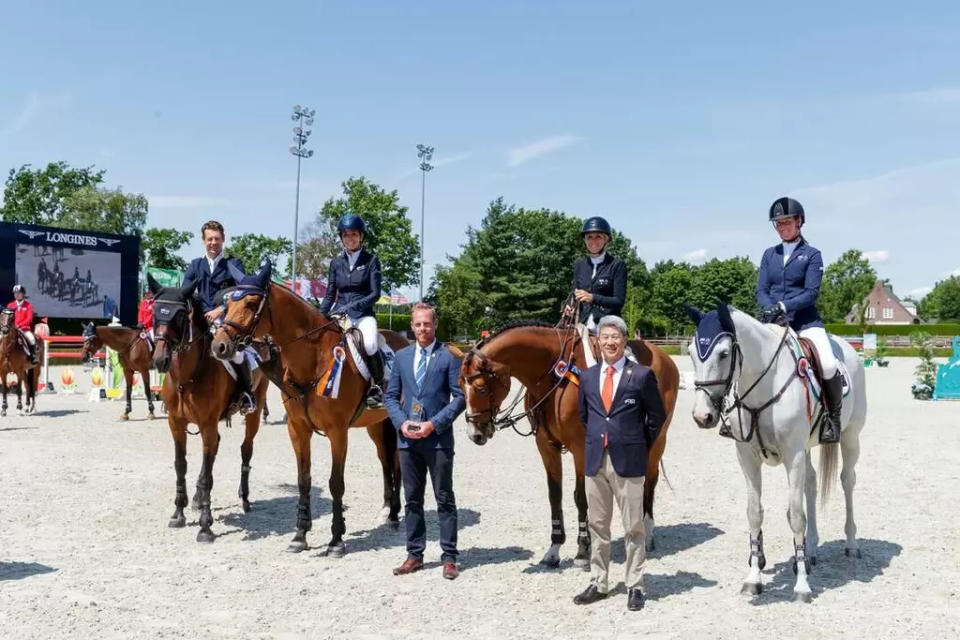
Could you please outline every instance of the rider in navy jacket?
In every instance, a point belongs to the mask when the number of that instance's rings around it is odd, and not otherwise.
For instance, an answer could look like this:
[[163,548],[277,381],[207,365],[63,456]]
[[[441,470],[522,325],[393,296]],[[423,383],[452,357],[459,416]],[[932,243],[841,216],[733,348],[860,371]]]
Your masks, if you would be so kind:
[[816,305],[820,290],[824,269],[822,254],[802,237],[801,229],[805,222],[805,213],[801,204],[794,199],[784,197],[777,200],[771,205],[768,216],[781,239],[781,243],[767,249],[761,259],[756,295],[762,310],[761,321],[790,325],[800,336],[813,341],[820,361],[827,415],[821,424],[820,442],[833,443],[839,441],[841,430],[842,379],[839,371],[838,362]]
[[574,298],[580,305],[580,319],[589,329],[594,330],[600,318],[607,315],[619,316],[625,303],[627,284],[627,269],[624,262],[605,251],[612,238],[612,231],[608,222],[602,217],[593,217],[586,220],[581,230],[581,234],[590,255],[578,261],[574,267],[573,283]]

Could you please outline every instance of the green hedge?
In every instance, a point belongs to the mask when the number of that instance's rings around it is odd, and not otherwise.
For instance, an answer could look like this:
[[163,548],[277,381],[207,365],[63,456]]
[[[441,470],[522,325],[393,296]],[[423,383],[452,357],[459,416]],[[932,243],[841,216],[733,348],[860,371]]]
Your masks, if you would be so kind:
[[[934,336],[949,336],[960,335],[960,324],[953,323],[937,324],[893,325],[867,325],[866,333],[874,333],[880,336],[906,336],[914,333],[925,332]],[[849,324],[832,323],[826,325],[827,331],[836,335],[849,336],[862,335],[862,331],[859,325]]]

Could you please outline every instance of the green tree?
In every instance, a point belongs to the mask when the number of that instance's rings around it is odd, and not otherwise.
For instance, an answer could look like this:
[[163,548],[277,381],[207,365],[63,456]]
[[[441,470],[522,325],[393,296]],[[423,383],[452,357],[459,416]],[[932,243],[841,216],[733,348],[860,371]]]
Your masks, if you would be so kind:
[[55,226],[61,224],[67,209],[67,203],[70,196],[80,189],[94,189],[103,182],[105,171],[95,171],[93,167],[74,169],[62,161],[48,164],[44,169],[31,170],[29,165],[23,165],[18,169],[11,169],[5,182],[3,205],[0,209],[3,221],[38,225]]
[[297,263],[296,268],[299,276],[312,280],[317,280],[325,278],[329,267],[330,260],[343,250],[335,228],[335,223],[328,219],[318,218],[304,229],[301,233],[304,240],[298,244]]
[[148,228],[141,239],[141,253],[149,258],[148,266],[185,271],[188,265],[186,261],[180,256],[175,253],[192,240],[194,233],[187,231],[181,231],[171,228]]
[[284,259],[284,269],[288,264],[288,257],[292,250],[292,243],[289,239],[282,237],[272,238],[262,234],[247,233],[231,237],[231,241],[226,250],[229,255],[237,258],[243,263],[244,269],[247,273],[252,273],[258,270],[265,260],[269,259],[275,266],[277,274],[285,277],[285,271],[281,269],[280,258]]
[[[318,229],[324,231],[335,225],[343,214],[350,212],[360,215],[367,224],[365,247],[370,251],[377,254],[381,262],[383,277],[383,288],[388,291],[398,287],[417,283],[419,278],[419,238],[412,231],[411,221],[407,216],[407,207],[400,205],[397,190],[386,192],[379,186],[362,177],[351,178],[342,183],[343,197],[327,199],[318,214]],[[315,240],[315,235],[307,241]]]
[[940,322],[960,322],[960,276],[955,275],[936,283],[932,291],[923,298],[918,307],[918,314],[926,320],[934,319]]
[[91,187],[80,187],[65,197],[62,215],[55,224],[74,229],[105,232],[123,235],[140,235],[145,225],[148,212],[148,201],[142,194],[126,194],[119,188],[114,190]]
[[[455,334],[474,333],[481,328],[491,328],[509,319],[524,318],[554,321],[559,318],[561,304],[571,292],[573,264],[585,254],[580,234],[582,220],[560,212],[542,209],[525,209],[506,205],[501,197],[490,204],[479,228],[467,229],[467,241],[460,256],[451,260],[453,264],[438,269],[431,292],[440,309],[441,318],[446,320]],[[638,305],[644,301],[649,278],[646,268],[627,238],[615,230],[609,250],[627,263],[629,286]]]
[[[659,270],[655,265],[651,296],[646,312],[653,318],[666,319],[672,331],[678,332],[691,323],[681,305],[685,302],[690,303],[694,285],[694,275],[695,267],[685,263],[674,264],[672,262],[668,265],[664,264]],[[715,307],[715,301],[703,307]]]
[[817,307],[827,323],[842,322],[855,305],[861,305],[877,281],[877,275],[867,259],[863,257],[859,250],[849,249],[838,260],[828,266],[825,270]]
[[742,311],[756,317],[760,310],[756,298],[756,288],[759,269],[746,256],[722,260],[715,258],[693,269],[693,281],[690,293],[690,303],[701,309],[713,309],[718,301],[729,302]]

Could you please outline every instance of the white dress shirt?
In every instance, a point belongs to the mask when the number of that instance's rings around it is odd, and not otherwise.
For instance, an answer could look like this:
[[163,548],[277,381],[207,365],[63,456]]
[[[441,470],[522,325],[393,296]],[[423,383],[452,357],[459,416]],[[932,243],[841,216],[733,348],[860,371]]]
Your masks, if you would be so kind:
[[596,277],[598,266],[604,261],[606,256],[605,251],[599,255],[595,257],[591,256],[590,259],[593,266],[592,277]]
[[415,355],[413,365],[413,371],[415,377],[419,364],[424,348],[426,352],[426,361],[425,366],[428,370],[430,360],[432,357],[435,345],[437,344],[435,339],[431,344],[426,347],[422,347],[418,342],[416,345]]
[[219,262],[223,257],[223,252],[221,251],[216,257],[212,259],[207,255],[206,257],[211,274],[212,274],[215,268]]
[[354,269],[358,260],[361,249],[352,252],[345,250],[346,255],[350,272]]
[[782,242],[783,248],[784,262],[784,266],[788,262],[793,252],[799,244],[799,239],[792,242]]
[[613,378],[613,392],[612,397],[615,397],[626,361],[626,357],[621,357],[618,361],[612,364],[609,364],[604,360],[601,365],[600,376],[600,389],[601,397],[602,399],[603,390],[608,368],[613,367],[615,371]]

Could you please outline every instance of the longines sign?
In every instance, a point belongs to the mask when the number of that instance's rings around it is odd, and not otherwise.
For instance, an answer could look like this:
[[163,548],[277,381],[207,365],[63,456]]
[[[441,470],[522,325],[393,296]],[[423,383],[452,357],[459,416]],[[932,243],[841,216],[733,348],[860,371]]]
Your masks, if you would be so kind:
[[76,233],[67,233],[56,231],[43,231],[27,230],[21,229],[19,232],[35,240],[42,235],[47,243],[70,244],[94,247],[98,245],[98,241],[102,242],[108,246],[112,246],[120,241],[116,239],[99,238],[92,236],[84,235]]

